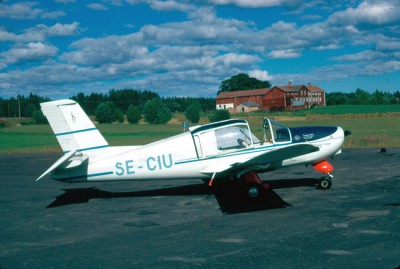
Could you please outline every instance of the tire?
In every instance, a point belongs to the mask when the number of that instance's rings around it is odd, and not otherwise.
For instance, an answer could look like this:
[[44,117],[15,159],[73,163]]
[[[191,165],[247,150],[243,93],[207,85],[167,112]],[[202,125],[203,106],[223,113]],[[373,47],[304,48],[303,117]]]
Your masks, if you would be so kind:
[[327,190],[331,188],[332,184],[332,182],[331,177],[327,176],[323,176],[325,177],[320,178],[320,180],[318,184],[318,188],[323,190]]
[[265,189],[263,185],[261,184],[253,183],[249,183],[251,184],[247,184],[245,189],[246,189],[246,197],[252,201],[256,201],[260,200],[263,196],[265,192]]

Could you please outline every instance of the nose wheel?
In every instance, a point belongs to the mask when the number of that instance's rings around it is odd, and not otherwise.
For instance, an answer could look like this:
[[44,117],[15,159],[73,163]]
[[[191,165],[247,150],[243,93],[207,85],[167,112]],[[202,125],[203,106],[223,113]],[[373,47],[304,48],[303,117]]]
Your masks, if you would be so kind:
[[332,180],[333,176],[330,173],[334,171],[334,169],[332,165],[328,162],[325,160],[320,162],[312,164],[314,168],[315,169],[319,172],[324,173],[325,175],[319,179],[318,188],[323,190],[327,190],[331,188],[332,184]]
[[332,176],[330,175],[326,175],[324,176],[319,179],[318,188],[323,190],[327,190],[331,188],[332,184]]

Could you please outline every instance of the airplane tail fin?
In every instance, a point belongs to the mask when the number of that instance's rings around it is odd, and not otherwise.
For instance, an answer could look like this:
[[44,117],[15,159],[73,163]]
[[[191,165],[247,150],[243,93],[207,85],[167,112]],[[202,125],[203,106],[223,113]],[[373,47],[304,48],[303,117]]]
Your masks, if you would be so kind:
[[104,148],[109,147],[107,142],[77,102],[70,100],[59,100],[49,102],[41,103],[41,108],[43,113],[47,118],[54,133],[55,134],[62,149],[66,153],[72,151],[80,152]]

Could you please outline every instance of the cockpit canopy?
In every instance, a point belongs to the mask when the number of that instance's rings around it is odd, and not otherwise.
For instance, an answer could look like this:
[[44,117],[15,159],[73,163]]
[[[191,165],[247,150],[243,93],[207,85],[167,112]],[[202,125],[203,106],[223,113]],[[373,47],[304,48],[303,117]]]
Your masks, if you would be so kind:
[[264,142],[274,143],[290,143],[292,140],[291,132],[290,132],[289,128],[280,123],[277,122],[266,117],[265,117],[263,121],[263,128],[264,136],[263,138]]
[[268,143],[290,143],[292,138],[291,137],[290,130],[285,126],[266,117],[263,122],[263,126],[264,134],[263,141],[259,140],[251,131],[247,121],[238,119],[235,119],[218,122],[190,128],[196,147],[197,153],[199,158],[208,157],[245,149],[250,148]]
[[247,121],[239,119],[232,119],[189,128],[194,140],[198,158],[205,158],[261,146],[265,146],[277,144],[283,144],[298,143],[316,140],[331,136],[337,129],[337,127],[295,127],[289,128],[284,125],[266,117],[263,119],[263,137],[260,141],[251,131]]
[[189,128],[192,134],[194,139],[198,156],[200,158],[218,155],[230,152],[254,147],[254,144],[260,144],[261,142],[256,136],[251,133],[248,123],[244,120],[234,119],[204,125],[199,127],[195,127]]

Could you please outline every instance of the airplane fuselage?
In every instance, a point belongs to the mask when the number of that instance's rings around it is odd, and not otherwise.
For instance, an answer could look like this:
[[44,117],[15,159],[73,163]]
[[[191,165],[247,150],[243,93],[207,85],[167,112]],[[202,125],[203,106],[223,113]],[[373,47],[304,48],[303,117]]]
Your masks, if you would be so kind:
[[317,127],[300,127],[303,129],[293,128],[291,141],[270,143],[271,142],[253,143],[249,146],[238,149],[219,150],[219,148],[211,149],[205,148],[213,143],[206,141],[201,141],[204,134],[200,134],[197,142],[197,133],[188,132],[142,146],[126,147],[110,147],[85,151],[84,153],[88,158],[75,157],[69,162],[53,171],[51,177],[56,180],[68,182],[128,180],[175,179],[210,179],[213,175],[206,170],[213,166],[222,167],[252,159],[267,152],[272,151],[295,144],[312,144],[320,149],[315,152],[296,156],[277,162],[272,162],[265,165],[258,165],[248,169],[257,172],[263,172],[300,164],[307,164],[319,162],[339,153],[344,139],[344,133],[342,127],[328,127],[323,136],[316,135]]

